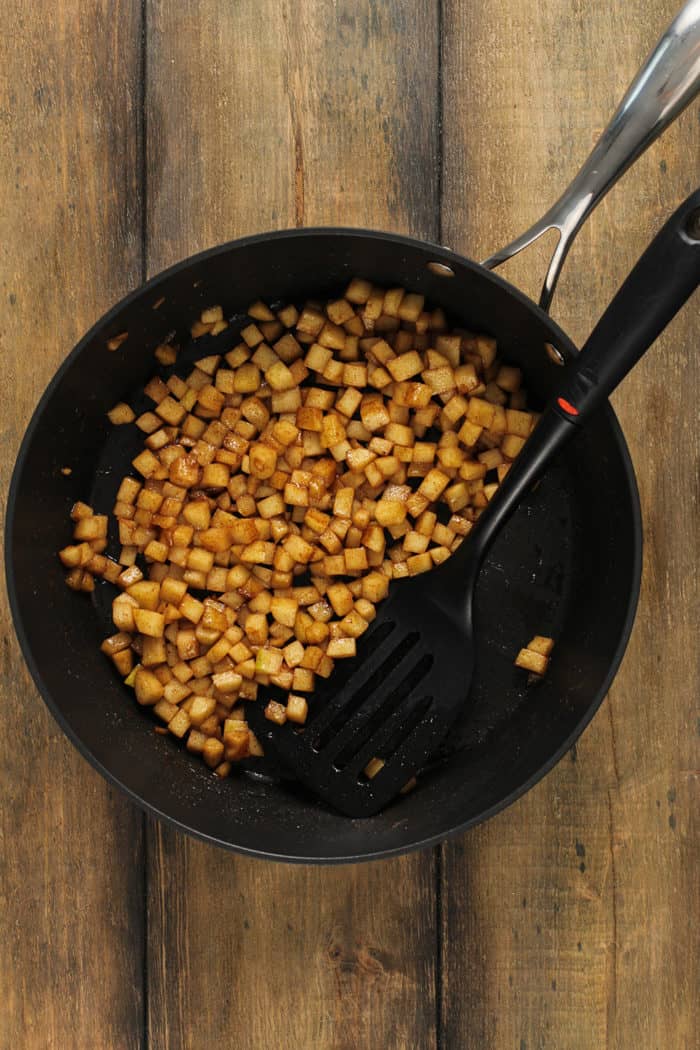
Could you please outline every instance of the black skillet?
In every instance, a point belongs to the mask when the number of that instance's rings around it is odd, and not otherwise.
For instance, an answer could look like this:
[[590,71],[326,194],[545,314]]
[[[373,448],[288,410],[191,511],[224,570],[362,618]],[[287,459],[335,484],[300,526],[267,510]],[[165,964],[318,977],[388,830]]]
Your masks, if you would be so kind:
[[[107,510],[139,442],[129,428],[111,429],[104,414],[118,399],[137,403],[137,393],[154,369],[153,348],[173,332],[183,349],[180,365],[206,353],[225,351],[235,341],[236,323],[217,338],[188,343],[189,325],[204,306],[222,302],[234,321],[252,300],[287,301],[337,294],[352,275],[420,291],[462,325],[497,336],[502,357],[522,367],[534,403],[544,403],[557,386],[558,361],[571,359],[577,348],[540,307],[486,269],[445,249],[399,236],[355,230],[320,229],[281,232],[243,239],[195,256],[161,274],[118,304],[81,340],[52,381],[36,409],[20,449],[9,496],[6,532],[6,572],[17,634],[36,684],[61,727],[94,766],[148,811],[200,837],[241,852],[274,859],[317,861],[366,860],[428,845],[492,815],[526,791],[560,759],[595,713],[621,661],[634,620],[641,569],[641,523],[634,475],[622,433],[608,404],[573,442],[498,537],[482,571],[476,595],[477,648],[470,698],[443,754],[420,778],[419,787],[378,815],[361,821],[341,817],[293,783],[252,773],[221,781],[174,740],[154,733],[151,717],[137,706],[98,648],[110,628],[108,587],[98,586],[93,602],[66,589],[55,552],[67,542],[70,504],[82,497]],[[601,140],[617,165],[601,186],[599,161],[590,169],[599,186],[578,208],[576,224],[561,225],[562,237],[542,298],[547,303],[565,252],[583,217],[626,166],[690,100],[697,87],[697,68],[688,76],[699,25],[686,17],[692,2],[670,28]],[[533,688],[513,665],[513,655],[533,633],[550,634],[558,640],[547,676]],[[117,352],[108,352],[107,341],[125,330],[130,334]],[[643,120],[637,103],[646,98]]]

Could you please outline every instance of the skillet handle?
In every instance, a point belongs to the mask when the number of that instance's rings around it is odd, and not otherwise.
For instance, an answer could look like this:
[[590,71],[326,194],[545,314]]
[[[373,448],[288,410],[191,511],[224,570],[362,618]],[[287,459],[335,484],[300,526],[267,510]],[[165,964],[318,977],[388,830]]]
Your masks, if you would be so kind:
[[471,559],[475,539],[480,555],[528,489],[542,474],[554,455],[607,398],[648,349],[700,283],[700,193],[699,189],[681,205],[657,235],[637,263],[598,322],[582,350],[562,371],[562,381],[521,453],[516,459],[479,519],[468,544],[463,544],[450,561],[451,568],[462,550]]
[[484,261],[483,266],[493,269],[531,244],[549,230],[558,229],[559,237],[546,274],[540,297],[540,306],[548,311],[564,260],[582,224],[611,187],[692,100],[700,89],[700,0],[688,0],[659,41],[632,83],[606,129],[568,188],[543,217],[522,235]]

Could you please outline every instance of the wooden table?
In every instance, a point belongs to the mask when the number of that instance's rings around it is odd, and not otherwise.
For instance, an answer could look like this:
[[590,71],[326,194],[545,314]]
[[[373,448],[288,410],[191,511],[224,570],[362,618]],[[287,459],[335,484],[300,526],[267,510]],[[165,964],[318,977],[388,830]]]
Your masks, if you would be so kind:
[[[697,720],[697,407],[700,391],[696,297],[615,399],[638,471],[646,533],[643,589],[634,635],[610,696],[577,746],[535,790],[490,823],[442,847],[388,862],[331,869],[277,866],[221,853],[151,821],[105,784],[68,744],[38,699],[15,642],[3,594],[0,852],[0,1050],[178,1050],[182,1048],[474,1050],[690,1050],[697,1029],[698,948]],[[84,330],[123,294],[180,257],[234,236],[285,226],[341,223],[386,228],[435,240],[479,259],[525,227],[557,196],[597,136],[645,54],[675,12],[677,0],[491,0],[373,0],[367,4],[345,0],[4,0],[0,17],[0,342],[3,379],[2,477],[7,484],[22,431],[49,377]],[[553,314],[580,340],[657,226],[697,181],[700,132],[697,107],[688,111],[610,195],[579,236],[556,298]],[[533,295],[545,256],[537,251],[508,272]]]

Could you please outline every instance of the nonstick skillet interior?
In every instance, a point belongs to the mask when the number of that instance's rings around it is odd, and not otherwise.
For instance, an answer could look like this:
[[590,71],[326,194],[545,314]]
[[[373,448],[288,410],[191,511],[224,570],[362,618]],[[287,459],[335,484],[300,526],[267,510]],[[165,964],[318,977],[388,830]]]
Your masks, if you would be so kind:
[[[623,437],[609,408],[579,437],[511,521],[491,552],[477,590],[477,671],[464,715],[450,741],[450,756],[422,777],[420,787],[375,818],[356,822],[337,815],[295,786],[245,775],[219,781],[173,739],[154,734],[151,715],[139,709],[98,648],[109,628],[107,586],[98,586],[94,602],[67,590],[54,552],[69,539],[68,512],[73,501],[91,495],[101,510],[110,509],[117,483],[128,467],[134,428],[111,429],[104,415],[116,400],[130,400],[154,370],[153,347],[172,333],[192,358],[228,348],[236,328],[187,348],[189,326],[203,306],[221,302],[229,316],[241,311],[255,298],[294,300],[336,291],[356,272],[385,285],[401,284],[423,292],[455,321],[498,337],[503,358],[523,366],[529,391],[543,401],[556,370],[543,345],[553,342],[565,357],[575,350],[560,330],[528,300],[498,278],[444,250],[388,235],[327,230],[294,232],[248,239],[215,249],[165,273],[111,311],[81,342],[53,381],[34,416],[20,454],[9,501],[6,551],[10,594],[20,640],[34,677],[58,721],[92,763],[146,807],[189,831],[235,849],[283,859],[336,860],[367,858],[425,845],[491,814],[533,784],[566,750],[595,711],[622,656],[632,622],[639,585],[641,534],[636,487]],[[535,633],[551,634],[558,640],[547,677],[533,686],[512,663],[515,653]],[[107,351],[106,340],[125,330],[130,336],[117,352]],[[454,277],[439,276],[426,266],[435,260],[451,266]]]

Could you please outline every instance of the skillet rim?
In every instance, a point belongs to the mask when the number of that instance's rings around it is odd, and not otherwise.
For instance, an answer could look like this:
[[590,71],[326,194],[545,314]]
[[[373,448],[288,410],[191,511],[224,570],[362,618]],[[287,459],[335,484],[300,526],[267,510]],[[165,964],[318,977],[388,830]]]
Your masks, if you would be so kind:
[[641,589],[643,532],[639,492],[632,460],[622,428],[610,403],[606,402],[601,411],[610,427],[628,492],[632,526],[632,585],[628,598],[627,612],[619,639],[605,678],[572,731],[549,758],[522,784],[490,807],[452,827],[408,844],[362,853],[330,855],[283,854],[241,846],[200,831],[168,814],[132,790],[98,760],[73,729],[46,685],[30,644],[21,615],[13,552],[14,521],[21,478],[31,441],[47,406],[61,380],[98,333],[124,309],[174,275],[211,258],[271,240],[279,241],[317,236],[370,238],[433,253],[436,262],[457,263],[499,286],[552,329],[565,359],[569,360],[579,351],[564,331],[538,304],[501,276],[453,250],[430,241],[384,231],[353,227],[319,226],[268,231],[231,240],[186,257],[155,275],[120,299],[89,328],[54,373],[33,411],[19,447],[8,491],[3,542],[6,581],[12,621],[23,657],[41,697],[58,725],[78,751],[105,780],[116,787],[143,811],[184,833],[237,854],[280,863],[337,864],[369,862],[414,852],[451,839],[501,812],[525,794],[549,773],[582,734],[599,709],[622,662],[633,628]]

